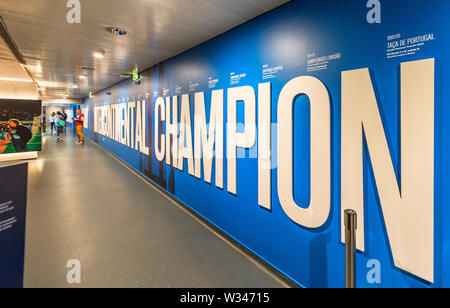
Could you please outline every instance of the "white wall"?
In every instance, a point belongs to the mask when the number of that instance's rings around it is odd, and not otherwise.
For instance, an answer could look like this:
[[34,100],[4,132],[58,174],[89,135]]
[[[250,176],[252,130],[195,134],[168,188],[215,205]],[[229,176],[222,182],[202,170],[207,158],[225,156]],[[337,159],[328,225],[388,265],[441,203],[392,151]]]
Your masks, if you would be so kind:
[[73,103],[74,104],[82,104],[82,100],[74,99],[43,99],[43,106],[46,106],[47,110],[46,115],[47,131],[49,131],[50,127],[49,119],[50,115],[54,112],[61,111],[65,110],[68,117],[67,121],[71,124],[73,115],[71,113]]
[[14,56],[9,51],[3,40],[0,40],[0,51],[2,49],[4,58],[0,58],[0,98],[7,99],[27,99],[34,100],[38,99],[38,91],[37,86],[22,67],[16,60],[13,60]]
[[69,109],[67,107],[59,106],[47,106],[46,119],[47,129],[47,133],[50,129],[50,124],[49,119],[52,113],[55,112],[55,113],[59,111],[61,112],[65,109]]
[[53,105],[58,106],[63,106],[67,105],[68,106],[74,104],[82,104],[82,100],[80,99],[62,99],[57,98],[49,99],[44,98],[43,101],[43,105],[45,106],[49,106]]
[[0,81],[0,98],[5,99],[24,99],[37,100],[38,96],[37,87],[35,83],[22,82],[8,81]]

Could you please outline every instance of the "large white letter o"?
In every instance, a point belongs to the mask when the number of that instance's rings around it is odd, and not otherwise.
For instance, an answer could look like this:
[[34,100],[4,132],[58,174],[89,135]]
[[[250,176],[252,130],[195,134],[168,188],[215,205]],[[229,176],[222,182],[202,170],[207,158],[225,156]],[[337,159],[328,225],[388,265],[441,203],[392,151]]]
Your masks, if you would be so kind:
[[[331,206],[331,140],[330,117],[330,100],[327,88],[321,81],[313,77],[304,76],[296,78],[287,83],[281,91],[278,103],[278,194],[281,205],[288,217],[296,223],[307,228],[319,228],[327,221]],[[311,112],[311,202],[307,209],[301,208],[295,203],[293,189],[293,110],[295,99],[300,95],[306,95],[310,98]]]

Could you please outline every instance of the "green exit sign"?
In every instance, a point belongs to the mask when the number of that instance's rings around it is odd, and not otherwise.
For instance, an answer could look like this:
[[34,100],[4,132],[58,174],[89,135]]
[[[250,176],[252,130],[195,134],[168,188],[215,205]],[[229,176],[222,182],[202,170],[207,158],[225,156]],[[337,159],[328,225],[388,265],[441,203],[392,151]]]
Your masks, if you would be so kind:
[[134,69],[136,70],[133,70],[132,77],[133,80],[136,81],[140,79],[139,76],[139,74],[138,69]]

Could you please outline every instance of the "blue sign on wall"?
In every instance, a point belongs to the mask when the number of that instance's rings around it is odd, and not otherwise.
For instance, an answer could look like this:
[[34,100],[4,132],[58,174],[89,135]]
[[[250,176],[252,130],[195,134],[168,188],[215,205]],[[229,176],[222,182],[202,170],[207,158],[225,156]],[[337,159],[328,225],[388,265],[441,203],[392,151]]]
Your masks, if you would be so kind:
[[[448,16],[450,2],[437,0],[321,1],[293,1],[199,46],[141,73],[141,86],[128,80],[85,100],[83,108],[90,108],[88,135],[105,148],[169,192],[185,204],[299,284],[308,287],[341,287],[345,286],[344,249],[341,239],[342,226],[341,213],[346,207],[361,206],[358,232],[357,287],[450,287],[449,240],[449,180],[450,120],[449,93],[450,71],[448,53],[450,30]],[[217,147],[210,174],[187,158],[197,142],[202,98],[204,102],[206,124],[210,123],[213,106],[215,115],[222,115],[223,123],[216,121],[217,129],[223,128],[223,164],[217,164]],[[260,146],[271,149],[268,174],[261,166]],[[229,154],[230,146],[236,146],[237,168]],[[273,126],[266,130],[261,124],[267,117]],[[173,149],[174,139],[178,150],[172,153],[163,150],[163,146]],[[261,132],[269,133],[269,138],[261,138]],[[293,180],[284,175],[292,170]],[[405,230],[411,230],[411,237],[405,236]],[[293,99],[292,110],[286,107]],[[169,137],[174,122],[177,126]]]
[[0,252],[0,288],[23,288],[24,266],[25,236],[26,216],[27,186],[28,164],[19,164],[11,166],[0,168]]

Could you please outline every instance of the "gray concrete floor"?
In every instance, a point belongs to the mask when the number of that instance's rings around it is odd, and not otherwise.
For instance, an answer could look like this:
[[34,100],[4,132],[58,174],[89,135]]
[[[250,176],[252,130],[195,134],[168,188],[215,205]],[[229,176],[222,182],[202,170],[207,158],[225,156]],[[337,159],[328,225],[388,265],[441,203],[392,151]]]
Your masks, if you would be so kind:
[[[87,141],[85,146],[77,146],[72,135],[68,133],[63,144],[56,144],[56,137],[44,136],[44,150],[37,161],[30,161],[25,276],[25,287],[203,287],[282,287],[286,285],[241,253],[173,203],[103,151]],[[72,259],[80,260],[82,268],[82,281],[80,285],[69,285],[66,280],[67,269],[65,264]]]

